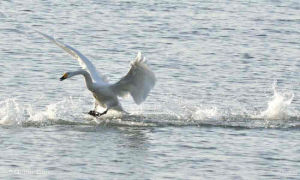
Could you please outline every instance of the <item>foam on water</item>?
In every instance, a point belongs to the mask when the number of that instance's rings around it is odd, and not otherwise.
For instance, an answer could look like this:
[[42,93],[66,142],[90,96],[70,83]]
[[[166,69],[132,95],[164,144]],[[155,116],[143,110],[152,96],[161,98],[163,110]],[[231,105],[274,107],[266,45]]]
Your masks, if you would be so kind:
[[[71,97],[65,98],[59,102],[51,103],[41,110],[38,108],[31,105],[22,104],[21,102],[14,98],[9,98],[0,102],[0,125],[17,125],[32,124],[36,125],[59,124],[75,124],[102,125],[127,126],[162,126],[171,125],[175,126],[190,125],[200,125],[225,126],[236,127],[236,126],[248,128],[257,127],[290,127],[299,125],[299,119],[297,115],[293,114],[289,111],[289,107],[293,101],[294,95],[292,92],[282,92],[278,91],[276,81],[273,85],[273,94],[272,98],[268,103],[267,108],[263,111],[252,114],[248,112],[237,113],[230,110],[226,110],[214,106],[202,105],[190,105],[178,101],[177,105],[169,106],[164,112],[160,113],[148,114],[140,110],[133,112],[129,115],[126,115],[114,112],[110,112],[106,115],[99,118],[94,118],[84,113],[85,106],[87,106],[86,112],[90,106],[84,100],[80,99],[75,100]],[[181,111],[177,112],[179,108]],[[177,107],[178,105],[182,107]]]

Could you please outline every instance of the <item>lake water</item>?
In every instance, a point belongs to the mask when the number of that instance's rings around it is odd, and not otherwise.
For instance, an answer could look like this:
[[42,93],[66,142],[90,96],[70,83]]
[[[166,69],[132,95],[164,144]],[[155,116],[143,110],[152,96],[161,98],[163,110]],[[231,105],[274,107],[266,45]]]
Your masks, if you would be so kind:
[[[228,1],[224,0],[206,1],[102,1],[98,0],[80,1],[39,1],[26,0],[17,2],[9,1],[0,1],[0,149],[0,179],[300,179],[300,80],[300,2],[296,0]],[[157,83],[145,102],[139,106],[134,104],[131,98],[121,100],[123,107],[130,115],[122,115],[111,113],[97,119],[86,114],[93,108],[93,98],[86,88],[83,77],[76,77],[60,82],[59,78],[67,71],[73,71],[80,68],[77,61],[34,31],[35,29],[55,37],[61,41],[78,49],[92,61],[100,72],[108,77],[110,82],[115,82],[126,74],[138,51],[142,51],[147,59],[147,63],[157,76]]]

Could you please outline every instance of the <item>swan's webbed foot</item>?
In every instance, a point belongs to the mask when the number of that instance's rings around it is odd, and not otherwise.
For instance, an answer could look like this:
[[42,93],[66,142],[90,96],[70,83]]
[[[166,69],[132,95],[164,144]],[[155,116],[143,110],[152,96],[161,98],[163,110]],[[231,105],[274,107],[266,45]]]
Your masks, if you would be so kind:
[[100,113],[97,112],[93,110],[91,110],[91,112],[90,110],[88,114],[96,117],[97,115],[98,117]]
[[102,113],[100,113],[94,110],[89,111],[89,113],[87,114],[94,116],[95,117],[99,117],[107,113],[108,111],[108,109],[106,110]]

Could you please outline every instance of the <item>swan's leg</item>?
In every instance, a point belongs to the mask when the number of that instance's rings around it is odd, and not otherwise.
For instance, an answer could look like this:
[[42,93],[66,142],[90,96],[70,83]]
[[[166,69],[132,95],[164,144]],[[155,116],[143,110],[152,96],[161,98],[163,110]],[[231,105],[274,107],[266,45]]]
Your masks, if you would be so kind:
[[102,114],[96,111],[97,109],[98,104],[99,105],[95,99],[94,110],[89,111],[88,115],[89,114],[93,116],[99,116],[99,114]]
[[97,116],[101,116],[107,113],[111,106],[110,103],[106,105],[107,107],[107,108],[104,112],[100,113],[99,112]]
[[99,117],[107,113],[109,109],[108,107],[104,112],[100,113],[92,110],[87,114],[97,117]]
[[98,113],[99,115],[97,116],[99,116],[103,115],[107,113],[109,109],[107,108],[104,112],[100,113]]
[[97,116],[98,117],[103,115],[107,113],[109,109],[113,109],[119,111],[123,111],[122,107],[121,106],[118,101],[113,101],[109,102],[106,104],[107,108],[104,112],[100,113],[96,111],[96,108],[98,104],[99,103],[95,102],[95,110],[93,111],[89,111],[91,112],[87,113],[93,116]]
[[107,113],[109,109],[107,108],[104,112],[100,113],[92,110],[87,114],[97,117],[99,117]]
[[119,99],[115,99],[113,100],[112,100],[108,102],[107,102],[106,106],[107,108],[104,112],[100,113],[97,113],[96,117],[97,116],[101,116],[107,113],[108,111],[108,110],[112,109],[114,110],[121,111],[123,110],[118,100]]

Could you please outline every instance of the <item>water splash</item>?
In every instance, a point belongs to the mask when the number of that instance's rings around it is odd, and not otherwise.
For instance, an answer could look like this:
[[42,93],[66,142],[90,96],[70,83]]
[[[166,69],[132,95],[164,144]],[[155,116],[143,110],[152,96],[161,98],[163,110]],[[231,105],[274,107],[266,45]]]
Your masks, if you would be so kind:
[[68,119],[76,120],[84,117],[83,113],[78,111],[79,107],[82,107],[82,100],[75,101],[72,97],[68,97],[70,98],[65,98],[61,101],[47,105],[44,110],[38,110],[38,108],[35,108],[30,105],[25,105],[20,102],[14,98],[9,98],[5,100],[0,102],[0,125],[22,125],[23,123],[32,122],[46,123],[51,120]]
[[263,111],[248,111],[244,108],[234,110],[229,107],[220,107],[204,104],[201,105],[193,104],[174,98],[169,102],[158,104],[166,108],[158,107],[157,111],[150,111],[150,114],[141,109],[137,111],[129,111],[130,115],[125,115],[114,112],[110,112],[105,116],[98,118],[94,118],[82,112],[88,112],[93,104],[87,102],[84,98],[75,100],[71,97],[65,98],[59,102],[51,103],[43,108],[39,107],[39,104],[25,105],[20,102],[16,99],[10,98],[0,102],[0,125],[24,125],[35,126],[56,124],[61,125],[100,125],[123,126],[208,126],[232,127],[253,128],[279,128],[300,127],[300,120],[299,113],[292,113],[290,106],[294,97],[294,93],[279,91],[276,82],[272,85],[274,95],[268,103],[268,107]]
[[1,102],[0,103],[0,115],[1,119],[0,120],[0,124],[9,125],[17,124],[20,122],[25,120],[24,114],[24,109],[16,101],[16,99],[7,99]]
[[219,115],[220,116],[218,108],[216,107],[207,108],[203,107],[197,107],[195,111],[192,113],[191,118],[195,120],[199,120],[214,119],[218,119]]
[[294,97],[294,93],[290,92],[279,92],[277,88],[277,81],[275,81],[272,86],[273,92],[274,93],[272,98],[271,101],[268,102],[268,106],[266,110],[261,112],[260,116],[261,118],[270,119],[282,119],[280,120],[286,119],[289,117],[288,110],[288,108],[292,102]]

